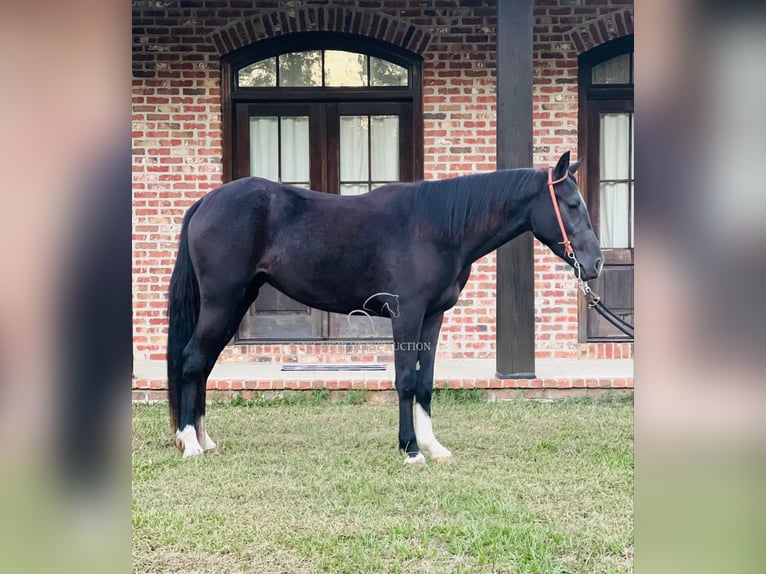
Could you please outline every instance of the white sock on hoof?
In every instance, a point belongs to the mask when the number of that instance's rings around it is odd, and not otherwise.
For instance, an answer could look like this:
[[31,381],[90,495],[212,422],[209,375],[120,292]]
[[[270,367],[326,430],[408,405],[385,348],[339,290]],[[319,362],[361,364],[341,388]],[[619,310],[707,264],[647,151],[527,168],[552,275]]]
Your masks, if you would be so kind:
[[176,437],[176,443],[183,451],[183,458],[200,455],[204,452],[202,447],[197,439],[195,428],[191,425],[186,425],[183,430],[177,430]]
[[417,442],[420,449],[431,457],[437,460],[442,460],[452,458],[452,453],[437,441],[433,432],[431,418],[420,405],[416,402],[415,430]]
[[203,447],[205,452],[217,452],[217,446],[215,442],[211,439],[207,432],[205,434],[205,443]]
[[426,464],[426,460],[423,454],[419,452],[416,456],[407,456],[403,463],[410,465],[421,466]]
[[199,421],[198,430],[198,439],[205,453],[210,453],[217,452],[217,447],[214,441],[213,442],[206,430],[205,417],[201,416]]

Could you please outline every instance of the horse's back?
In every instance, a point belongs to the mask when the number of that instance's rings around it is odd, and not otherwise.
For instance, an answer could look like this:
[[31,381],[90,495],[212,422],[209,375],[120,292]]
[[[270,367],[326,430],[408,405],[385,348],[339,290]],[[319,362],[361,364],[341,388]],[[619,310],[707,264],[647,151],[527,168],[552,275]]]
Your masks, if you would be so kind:
[[232,248],[256,242],[260,256],[268,258],[271,252],[280,257],[279,251],[289,248],[293,257],[298,253],[345,249],[353,244],[359,252],[375,251],[375,244],[386,242],[405,221],[395,193],[389,195],[376,191],[360,196],[341,196],[285,185],[261,178],[247,177],[227,183],[211,191],[203,198],[190,223],[189,234],[191,242],[199,244],[207,243],[213,248]]
[[261,204],[265,200],[273,201],[269,198],[281,195],[294,193],[295,188],[277,183],[266,179],[255,177],[245,177],[224,184],[207,193],[203,199],[203,206],[208,210],[226,208],[232,208],[239,209]]

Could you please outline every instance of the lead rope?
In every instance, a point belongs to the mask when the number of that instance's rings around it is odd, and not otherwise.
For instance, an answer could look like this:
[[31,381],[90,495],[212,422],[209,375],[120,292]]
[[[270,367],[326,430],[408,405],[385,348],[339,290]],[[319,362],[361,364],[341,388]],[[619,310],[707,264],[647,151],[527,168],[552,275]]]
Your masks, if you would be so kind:
[[573,256],[575,270],[577,274],[577,284],[585,299],[589,307],[593,309],[619,330],[629,337],[634,338],[634,327],[619,317],[601,302],[601,297],[594,293],[590,287],[581,277],[581,267],[575,256]]

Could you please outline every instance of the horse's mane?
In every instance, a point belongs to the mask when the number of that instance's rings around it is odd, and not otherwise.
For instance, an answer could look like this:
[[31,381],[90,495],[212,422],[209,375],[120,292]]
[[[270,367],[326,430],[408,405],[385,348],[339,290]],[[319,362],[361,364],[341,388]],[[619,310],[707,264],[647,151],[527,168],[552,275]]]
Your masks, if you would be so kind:
[[460,242],[467,233],[481,232],[495,225],[509,216],[509,208],[513,201],[521,198],[521,191],[528,188],[537,172],[533,169],[514,169],[457,177],[449,179],[423,181],[416,184],[410,220],[411,228],[415,237],[426,237],[437,238],[453,242]]

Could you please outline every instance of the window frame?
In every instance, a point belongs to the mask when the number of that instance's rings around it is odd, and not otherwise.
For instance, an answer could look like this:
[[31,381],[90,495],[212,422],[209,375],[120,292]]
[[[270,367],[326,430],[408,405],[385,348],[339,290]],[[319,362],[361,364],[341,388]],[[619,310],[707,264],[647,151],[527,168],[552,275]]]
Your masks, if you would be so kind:
[[[301,32],[276,36],[239,49],[223,56],[221,60],[221,78],[223,166],[223,181],[227,182],[236,178],[238,170],[235,143],[237,139],[236,106],[243,103],[274,104],[292,102],[337,103],[366,102],[410,102],[412,107],[411,121],[412,147],[407,151],[413,163],[412,171],[413,179],[423,179],[423,144],[422,57],[403,48],[372,38],[355,34],[328,32]],[[308,50],[346,50],[387,60],[408,69],[408,86],[308,87],[239,87],[237,83],[238,70],[248,64],[282,54]]]

